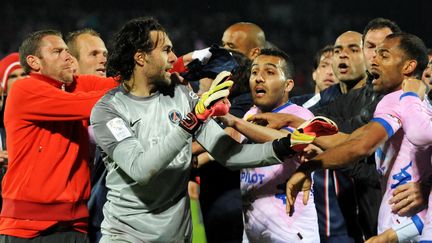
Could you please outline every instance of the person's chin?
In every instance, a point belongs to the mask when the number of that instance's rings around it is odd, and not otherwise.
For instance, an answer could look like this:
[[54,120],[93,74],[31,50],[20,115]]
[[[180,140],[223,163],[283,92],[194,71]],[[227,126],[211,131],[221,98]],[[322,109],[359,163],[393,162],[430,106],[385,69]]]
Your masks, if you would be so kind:
[[62,82],[66,84],[67,84],[67,85],[72,83],[74,79],[73,74],[69,74],[71,75],[64,75],[62,79]]

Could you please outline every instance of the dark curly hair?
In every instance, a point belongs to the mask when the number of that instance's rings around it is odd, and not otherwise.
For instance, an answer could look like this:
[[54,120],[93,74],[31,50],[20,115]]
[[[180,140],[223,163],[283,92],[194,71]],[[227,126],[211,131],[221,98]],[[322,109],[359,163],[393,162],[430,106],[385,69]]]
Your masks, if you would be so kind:
[[164,28],[159,23],[157,20],[151,17],[140,17],[128,21],[115,35],[110,45],[110,50],[107,62],[108,76],[119,76],[119,81],[123,82],[130,79],[135,65],[134,55],[138,52],[149,53],[156,47],[158,43],[154,43],[151,38],[150,33],[152,31],[157,31],[166,32]]
[[249,81],[252,61],[246,56],[243,54],[237,51],[233,50],[229,50],[231,53],[233,57],[237,62],[239,66],[232,71],[232,77],[231,77],[234,82],[234,84],[230,92],[230,97],[234,97],[244,93],[246,93],[250,92]]

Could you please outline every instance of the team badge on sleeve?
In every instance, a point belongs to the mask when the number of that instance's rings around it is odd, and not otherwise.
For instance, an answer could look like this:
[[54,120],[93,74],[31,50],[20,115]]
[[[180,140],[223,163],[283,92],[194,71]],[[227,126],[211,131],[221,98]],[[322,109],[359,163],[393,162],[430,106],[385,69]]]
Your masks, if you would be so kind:
[[107,124],[106,124],[108,128],[111,132],[117,141],[119,141],[119,142],[127,138],[132,136],[131,132],[129,131],[124,122],[121,118],[116,117],[107,122]]

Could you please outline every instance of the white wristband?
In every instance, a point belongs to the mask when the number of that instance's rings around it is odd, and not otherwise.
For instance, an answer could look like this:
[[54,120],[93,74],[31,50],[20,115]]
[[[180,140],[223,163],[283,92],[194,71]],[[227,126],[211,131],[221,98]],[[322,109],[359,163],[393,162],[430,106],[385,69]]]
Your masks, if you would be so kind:
[[419,216],[415,215],[414,216],[405,220],[398,225],[396,225],[392,226],[392,228],[396,233],[398,238],[398,242],[406,242],[411,239],[421,234],[422,232],[423,227],[423,223]]
[[204,64],[206,64],[208,60],[209,60],[212,55],[213,54],[209,51],[210,49],[210,47],[200,50],[197,50],[192,53],[192,59],[198,59],[200,61]]

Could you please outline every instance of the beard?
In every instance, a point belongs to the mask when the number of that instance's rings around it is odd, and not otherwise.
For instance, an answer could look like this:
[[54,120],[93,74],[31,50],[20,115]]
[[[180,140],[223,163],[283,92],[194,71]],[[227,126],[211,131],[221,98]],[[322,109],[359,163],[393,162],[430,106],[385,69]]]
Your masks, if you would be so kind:
[[165,95],[174,96],[174,87],[175,87],[177,83],[172,81],[170,77],[166,78],[162,77],[156,84],[157,87],[160,92]]

